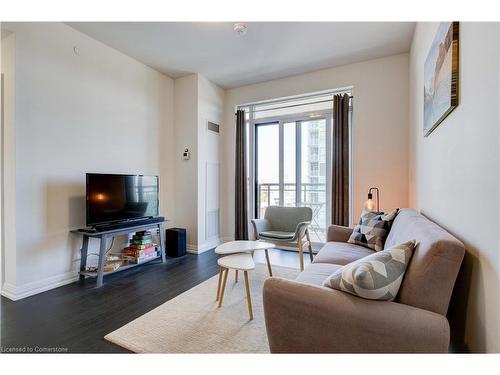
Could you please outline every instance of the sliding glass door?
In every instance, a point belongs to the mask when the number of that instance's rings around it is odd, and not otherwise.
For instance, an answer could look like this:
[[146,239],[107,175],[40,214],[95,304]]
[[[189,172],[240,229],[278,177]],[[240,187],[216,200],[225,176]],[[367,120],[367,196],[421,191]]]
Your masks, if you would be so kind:
[[264,123],[257,126],[255,132],[257,141],[255,147],[256,161],[255,166],[257,185],[256,200],[257,204],[256,209],[256,218],[263,218],[265,211],[268,206],[278,205],[282,205],[280,197],[281,193],[280,184],[281,167],[280,166],[280,151],[279,147],[280,141],[280,127],[279,123]]
[[311,207],[313,214],[313,219],[311,225],[311,234],[316,235],[321,242],[325,241],[326,235],[326,230],[329,224],[329,198],[327,193],[329,184],[326,177],[327,165],[327,149],[327,138],[326,119],[317,119],[313,120],[300,122],[300,148],[298,154],[301,163],[300,174],[300,179],[297,184],[300,188],[300,205]]
[[313,212],[313,218],[310,230],[313,241],[325,242],[326,230],[330,221],[330,198],[328,193],[330,184],[329,174],[330,166],[331,113],[325,112],[321,116],[308,113],[291,116],[278,116],[272,121],[254,121],[254,148],[255,216],[259,218],[264,217],[265,210],[270,205],[293,206],[306,206],[311,208]]

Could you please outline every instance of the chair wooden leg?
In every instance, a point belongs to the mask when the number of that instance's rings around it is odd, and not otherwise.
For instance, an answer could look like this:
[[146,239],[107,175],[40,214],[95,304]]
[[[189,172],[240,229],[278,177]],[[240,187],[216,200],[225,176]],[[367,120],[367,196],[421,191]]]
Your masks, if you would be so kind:
[[239,282],[238,281],[238,270],[235,270],[235,283]]
[[310,238],[309,230],[306,230],[306,238],[308,242],[308,248],[310,260],[312,263],[313,259],[313,250]]
[[272,270],[269,256],[268,251],[268,249],[265,249],[265,254],[268,270],[270,278],[271,277],[273,276],[272,274]]
[[218,283],[216,299],[217,302],[219,300],[221,285],[223,273],[223,267],[220,267],[220,269]]
[[303,247],[302,240],[300,239],[299,238],[298,243],[299,256],[300,262],[300,271],[302,272],[304,269],[303,249]]
[[249,283],[248,278],[248,272],[246,271],[244,271],[245,285],[246,287],[247,303],[249,315],[250,320],[253,320],[253,315],[251,299]]
[[227,280],[228,272],[229,271],[226,267],[226,269],[224,269],[224,274],[222,283],[221,290],[219,297],[219,303],[218,307],[221,307],[222,305],[225,288]]

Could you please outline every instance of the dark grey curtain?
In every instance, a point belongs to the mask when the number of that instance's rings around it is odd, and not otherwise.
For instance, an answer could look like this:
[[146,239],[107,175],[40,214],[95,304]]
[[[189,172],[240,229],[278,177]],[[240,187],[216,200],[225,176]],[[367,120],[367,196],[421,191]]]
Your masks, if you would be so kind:
[[246,140],[245,117],[245,112],[242,110],[237,110],[236,115],[236,130],[235,175],[235,240],[248,240],[248,218],[247,195],[247,185]]
[[332,215],[332,224],[345,226],[349,226],[349,130],[348,126],[349,116],[349,94],[334,95],[333,102],[333,115],[332,152],[333,156],[332,165],[332,205],[331,209]]

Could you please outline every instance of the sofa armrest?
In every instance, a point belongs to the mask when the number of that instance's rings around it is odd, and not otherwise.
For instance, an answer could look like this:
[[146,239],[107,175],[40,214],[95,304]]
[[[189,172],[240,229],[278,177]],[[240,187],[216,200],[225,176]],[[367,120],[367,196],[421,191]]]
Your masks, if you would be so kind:
[[352,228],[336,225],[330,225],[328,228],[327,237],[327,241],[330,242],[347,242],[349,238],[353,231],[353,229]]
[[268,220],[264,219],[252,219],[251,222],[253,227],[254,233],[254,239],[257,239],[260,232],[270,230],[270,224]]
[[384,352],[388,353],[403,352],[447,352],[449,343],[449,324],[444,316],[425,310],[393,302],[367,300],[340,291],[278,278],[272,277],[265,281],[263,289],[263,298],[266,328],[271,353],[350,353],[361,352],[365,353]]

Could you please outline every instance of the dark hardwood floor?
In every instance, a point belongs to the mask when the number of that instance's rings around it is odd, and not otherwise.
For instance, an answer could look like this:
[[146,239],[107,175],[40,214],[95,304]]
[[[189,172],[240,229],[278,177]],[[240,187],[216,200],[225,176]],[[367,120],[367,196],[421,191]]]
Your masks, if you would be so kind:
[[70,352],[78,353],[87,352],[126,352],[128,351],[103,339],[105,335],[211,277],[217,273],[218,269],[214,252],[210,251],[197,256],[192,254],[181,258],[169,258],[166,264],[155,262],[105,277],[105,283],[102,288],[95,288],[95,279],[88,279],[82,284],[77,282],[14,302],[2,297],[1,304],[1,323],[2,331],[1,346],[6,347],[53,347],[66,348]]
[[[105,277],[105,282],[103,288],[95,289],[95,279],[88,279],[83,283],[77,282],[14,302],[2,296],[0,309],[1,319],[1,344],[2,348],[29,348],[35,351],[49,351],[40,348],[57,348],[59,352],[81,353],[121,353],[129,351],[104,340],[104,336],[160,305],[213,276],[218,273],[217,257],[212,250],[198,255],[187,255],[181,258],[168,258],[167,263],[155,262]],[[273,250],[270,254],[271,262],[276,265],[298,268],[298,256],[296,252]],[[256,262],[265,262],[263,252],[255,252]],[[309,259],[305,256],[306,265]]]

